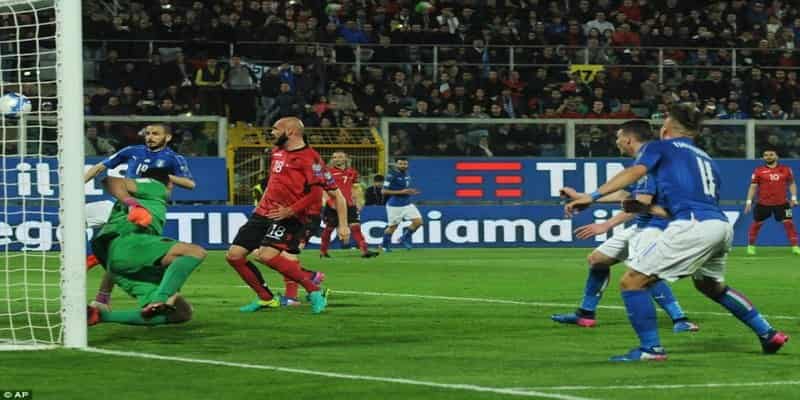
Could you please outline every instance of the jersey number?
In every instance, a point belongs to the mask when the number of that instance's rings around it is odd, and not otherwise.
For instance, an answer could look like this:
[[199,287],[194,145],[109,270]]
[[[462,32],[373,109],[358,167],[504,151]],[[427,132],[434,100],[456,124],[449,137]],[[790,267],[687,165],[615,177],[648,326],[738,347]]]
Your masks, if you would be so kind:
[[716,197],[716,184],[714,178],[712,167],[710,162],[697,157],[696,158],[698,165],[700,171],[704,194],[711,196]]
[[346,184],[348,179],[348,176],[344,176],[343,179],[343,183]]
[[142,164],[139,164],[136,170],[136,176],[141,176],[141,174],[147,171],[149,167],[147,164]]
[[267,237],[278,240],[282,240],[283,237],[286,231],[286,227],[279,225],[271,225],[268,229],[267,233],[264,235]]

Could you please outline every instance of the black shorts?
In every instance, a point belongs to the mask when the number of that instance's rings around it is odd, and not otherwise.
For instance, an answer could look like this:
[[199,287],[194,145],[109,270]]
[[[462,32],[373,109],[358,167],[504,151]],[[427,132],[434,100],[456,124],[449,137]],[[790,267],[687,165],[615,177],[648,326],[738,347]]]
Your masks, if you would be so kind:
[[772,215],[776,221],[792,220],[792,208],[787,204],[771,206],[756,204],[754,211],[754,219],[759,222],[764,221]]
[[[337,211],[333,208],[325,207],[323,213],[323,218],[327,227],[338,227],[339,221]],[[348,206],[348,224],[353,224],[360,223],[360,216],[357,207],[353,206]]]
[[304,228],[305,230],[304,234],[303,241],[308,242],[310,238],[315,236],[320,237],[322,232],[321,223],[321,219],[322,219],[320,215],[316,215],[311,217],[308,223],[306,223]]
[[262,246],[271,247],[294,254],[300,254],[299,244],[305,234],[305,226],[298,218],[290,218],[278,221],[273,220],[258,214],[252,214],[246,223],[239,230],[233,242],[234,245],[243,247],[250,252]]

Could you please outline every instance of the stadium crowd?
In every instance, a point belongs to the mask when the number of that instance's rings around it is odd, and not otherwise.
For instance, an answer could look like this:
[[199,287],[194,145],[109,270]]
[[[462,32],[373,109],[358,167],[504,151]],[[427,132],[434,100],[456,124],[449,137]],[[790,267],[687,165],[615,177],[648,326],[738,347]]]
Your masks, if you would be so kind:
[[[688,0],[441,0],[437,1],[383,0],[302,1],[186,0],[117,1],[118,9],[100,0],[84,0],[86,59],[99,62],[90,71],[85,107],[88,115],[165,115],[194,114],[226,115],[233,121],[268,124],[281,116],[300,115],[307,127],[377,126],[380,116],[470,118],[659,118],[673,102],[694,102],[715,119],[800,119],[800,86],[796,75],[800,59],[800,11],[788,1],[734,0],[705,2],[702,8]],[[394,124],[390,136],[392,154],[494,155],[564,155],[564,125],[424,125]],[[614,156],[612,126],[578,125],[576,156]],[[715,134],[703,143],[713,156],[744,156],[744,127],[708,126]],[[800,157],[800,135],[792,129],[768,128],[757,130],[758,146],[779,145],[788,150],[786,156]],[[119,148],[129,139],[110,136],[100,128],[100,135]],[[587,71],[580,65],[603,66]]]

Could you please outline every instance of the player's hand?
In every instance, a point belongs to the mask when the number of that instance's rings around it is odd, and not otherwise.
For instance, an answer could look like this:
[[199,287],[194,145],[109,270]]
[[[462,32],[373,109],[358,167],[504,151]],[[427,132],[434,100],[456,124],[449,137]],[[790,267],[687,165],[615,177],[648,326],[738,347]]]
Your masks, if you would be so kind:
[[798,201],[794,200],[790,200],[790,205],[791,207],[795,207],[798,206]]
[[267,217],[273,220],[282,220],[290,217],[294,215],[294,211],[290,207],[278,206],[278,208],[272,210],[267,213]]
[[749,214],[752,208],[752,204],[751,203],[747,203],[745,206],[744,210],[744,214]]
[[152,216],[149,211],[145,208],[141,206],[134,206],[129,208],[128,213],[128,221],[132,222],[141,227],[147,227],[151,224],[152,220]]
[[575,199],[571,201],[565,205],[565,213],[567,217],[572,217],[577,214],[581,211],[589,207],[593,202],[591,196],[587,194],[581,194]]
[[650,205],[641,202],[635,199],[626,199],[621,202],[621,207],[624,212],[631,213],[649,213]]
[[405,189],[403,189],[403,194],[410,195],[416,195],[420,193],[417,189],[409,188]]
[[351,235],[350,229],[348,226],[340,224],[337,228],[338,237],[340,241],[344,243],[348,243],[350,239],[350,233]]
[[587,239],[597,235],[603,234],[609,231],[610,227],[608,224],[602,223],[592,223],[594,224],[585,225],[577,228],[574,232],[579,239]]
[[559,190],[559,193],[561,197],[566,199],[573,200],[577,199],[581,194],[582,193],[577,192],[574,188],[568,187],[564,187]]

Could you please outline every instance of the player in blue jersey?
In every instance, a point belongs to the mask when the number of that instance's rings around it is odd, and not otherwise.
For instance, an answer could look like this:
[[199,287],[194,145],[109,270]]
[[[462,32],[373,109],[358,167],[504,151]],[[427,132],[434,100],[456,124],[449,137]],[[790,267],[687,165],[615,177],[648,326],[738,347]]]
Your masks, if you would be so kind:
[[[87,183],[106,170],[114,168],[123,163],[127,163],[126,178],[136,178],[150,168],[160,168],[168,170],[171,183],[187,189],[194,189],[195,183],[185,158],[167,146],[172,138],[172,132],[169,126],[164,124],[152,124],[144,127],[145,145],[128,146],[93,166],[85,172],[84,179]],[[102,226],[108,219],[111,213],[114,202],[105,200],[86,204],[87,225],[90,229]],[[113,287],[110,275],[106,274],[101,283],[99,292],[93,304],[100,307],[107,306],[110,300],[110,292]],[[97,264],[97,258],[90,254],[87,258],[87,266],[90,268]]]
[[640,345],[623,355],[612,357],[611,361],[665,360],[667,356],[659,338],[655,308],[646,289],[658,279],[673,281],[691,275],[696,289],[725,308],[754,332],[759,338],[764,354],[776,353],[789,339],[788,335],[774,329],[747,298],[724,282],[726,259],[732,243],[733,229],[718,203],[721,181],[718,167],[708,154],[696,147],[693,140],[698,134],[702,121],[702,112],[692,104],[680,104],[672,107],[661,129],[661,141],[649,143],[637,157],[634,166],[627,168],[591,194],[581,196],[566,205],[565,210],[570,215],[606,195],[628,186],[649,173],[655,176],[658,192],[656,202],[659,206],[645,205],[634,201],[625,203],[625,210],[629,212],[646,211],[654,215],[669,216],[671,221],[661,236],[650,246],[633,255],[627,263],[629,267],[621,280],[622,297],[632,326],[640,341]]
[[407,227],[401,238],[401,242],[405,248],[410,250],[412,246],[412,242],[411,238],[413,234],[423,223],[422,217],[419,211],[415,205],[411,203],[410,197],[420,193],[417,189],[412,188],[411,184],[412,180],[407,172],[409,164],[407,158],[401,157],[395,158],[395,168],[387,173],[384,182],[382,193],[385,196],[390,196],[386,204],[387,218],[387,227],[384,234],[382,247],[384,251],[391,252],[391,238],[400,223],[405,220],[411,220],[411,225]]
[[[633,224],[621,232],[614,235],[588,255],[589,273],[584,289],[584,295],[580,307],[573,313],[551,315],[551,319],[559,323],[574,324],[583,327],[594,327],[596,323],[595,315],[598,304],[609,281],[610,267],[647,247],[656,240],[668,223],[666,219],[646,214],[638,214],[621,212],[602,223],[594,223],[578,228],[575,232],[578,238],[584,239],[607,232],[616,226],[634,220]],[[674,296],[668,284],[662,280],[657,280],[647,289],[651,296],[667,313],[673,321],[673,331],[677,333],[695,331],[699,330],[697,325],[689,321]],[[617,132],[616,145],[622,154],[633,157],[639,154],[653,136],[649,121],[634,120],[622,124]],[[646,204],[651,204],[657,193],[655,181],[649,174],[628,188],[603,197],[599,202],[619,202],[633,194],[636,199]],[[563,188],[561,192],[572,199],[579,195],[571,188]]]

